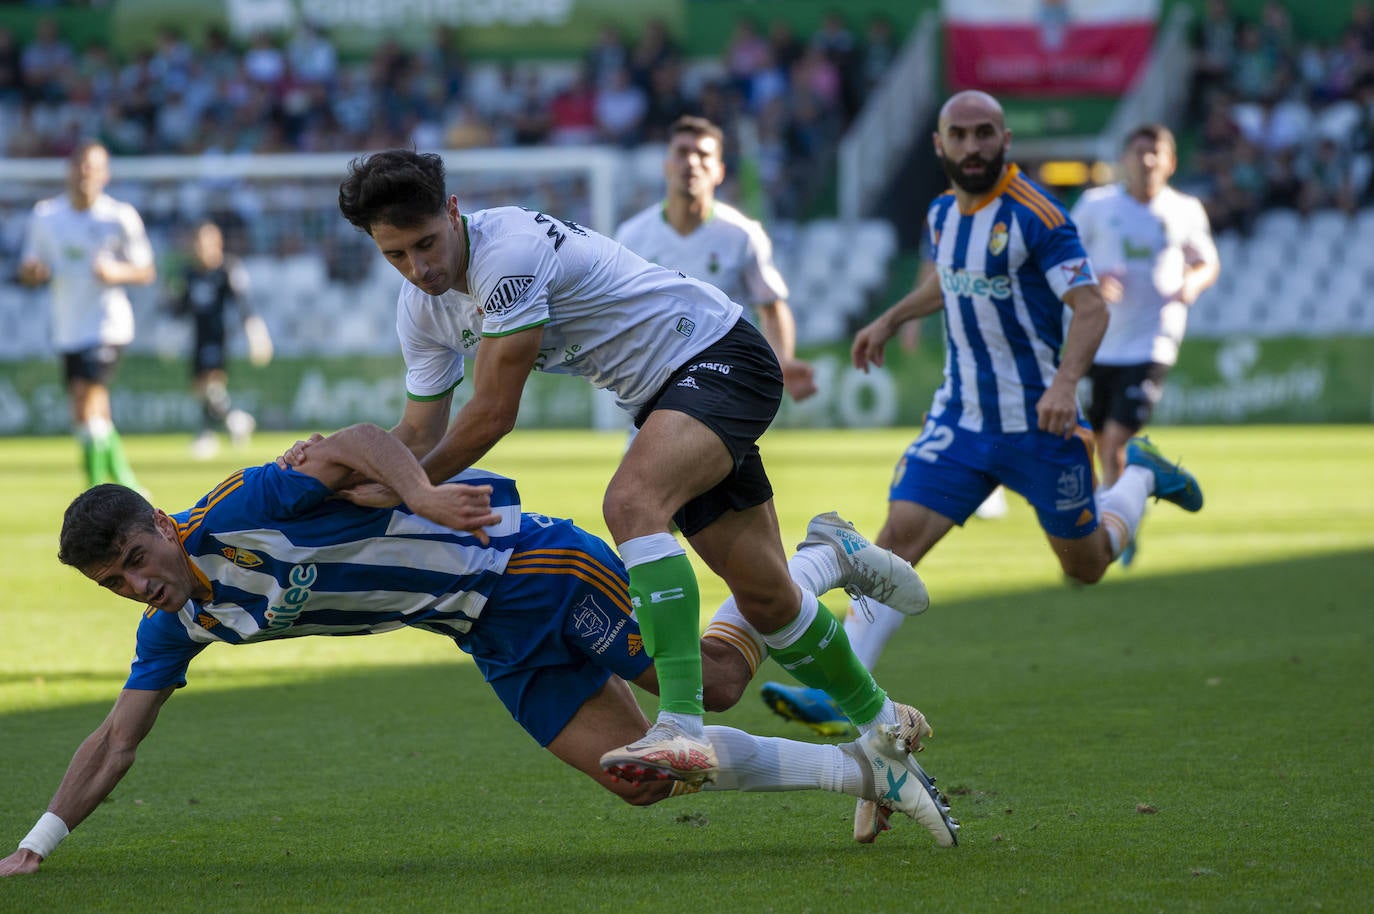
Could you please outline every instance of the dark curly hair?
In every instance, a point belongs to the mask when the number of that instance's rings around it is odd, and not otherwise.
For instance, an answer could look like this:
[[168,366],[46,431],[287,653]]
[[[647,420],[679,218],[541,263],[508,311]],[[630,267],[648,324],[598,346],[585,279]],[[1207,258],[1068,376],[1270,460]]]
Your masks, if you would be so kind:
[[350,162],[348,175],[339,188],[339,208],[344,217],[355,227],[371,235],[373,225],[384,224],[410,229],[441,212],[447,198],[443,160],[439,155],[404,149],[393,149],[355,158]]
[[63,564],[79,569],[117,559],[131,535],[156,531],[154,508],[142,495],[125,486],[114,484],[100,484],[80,494],[66,509],[60,534],[58,558]]

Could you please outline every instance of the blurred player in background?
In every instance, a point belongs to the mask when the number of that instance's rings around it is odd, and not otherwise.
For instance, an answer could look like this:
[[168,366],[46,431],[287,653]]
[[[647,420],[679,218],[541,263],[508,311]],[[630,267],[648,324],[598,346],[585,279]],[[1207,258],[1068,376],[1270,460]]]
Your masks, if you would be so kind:
[[[1220,263],[1202,202],[1167,185],[1177,166],[1174,134],[1160,124],[1139,125],[1126,137],[1121,158],[1123,182],[1086,191],[1071,212],[1096,271],[1111,318],[1088,374],[1092,391],[1087,417],[1095,433],[1103,485],[1113,485],[1125,469],[1127,444],[1148,422],[1162,394],[1165,378],[1177,360],[1191,304],[1218,279]],[[1135,549],[1134,540],[1122,556],[1123,564],[1129,564]]]
[[192,454],[201,460],[213,456],[218,450],[217,430],[224,429],[236,446],[245,446],[257,424],[248,412],[232,407],[228,386],[227,364],[228,360],[227,325],[230,308],[236,311],[246,336],[250,361],[257,366],[269,364],[273,353],[270,335],[262,318],[255,313],[249,295],[248,273],[237,259],[225,254],[223,233],[214,222],[206,221],[196,227],[193,238],[192,259],[179,283],[179,292],[167,308],[174,316],[191,319],[193,324],[192,362],[193,388],[202,408],[201,430],[192,444]]
[[[1134,438],[1127,447],[1126,467],[1115,485],[1095,491],[1091,434],[1078,408],[1075,388],[1088,369],[1108,321],[1107,307],[1074,225],[1059,204],[1005,160],[1011,139],[999,102],[983,92],[958,92],[941,108],[934,146],[953,187],[930,204],[926,224],[936,272],[858,333],[851,349],[856,368],[883,365],[885,345],[904,323],[945,309],[946,381],[936,393],[923,430],[899,461],[889,495],[889,514],[876,542],[915,564],[956,525],[962,525],[998,483],[1022,494],[1033,507],[1065,575],[1081,583],[1095,583],[1134,536],[1149,496],[1166,499],[1189,511],[1200,510],[1204,496],[1192,475],[1168,462],[1149,441]],[[902,621],[902,614],[871,600],[865,612],[852,607],[845,626],[857,655],[871,668]],[[873,804],[859,803],[854,834],[877,837],[885,818]],[[808,709],[817,703],[807,690],[794,688],[795,702],[768,701],[777,710]],[[1074,312],[1065,332],[1063,306]]]
[[[375,426],[358,425],[314,442],[293,467],[271,463],[237,472],[186,512],[169,516],[126,487],[104,486],[88,490],[67,508],[58,558],[117,595],[148,605],[137,628],[137,648],[129,677],[109,716],[78,748],[47,810],[14,853],[0,861],[0,876],[34,873],[68,833],[95,810],[128,771],[165,702],[185,683],[188,665],[211,643],[238,645],[311,635],[355,636],[412,627],[450,638],[467,652],[515,719],[540,745],[627,802],[644,806],[700,785],[621,782],[601,770],[602,753],[641,735],[650,727],[626,682],[656,691],[655,673],[633,616],[625,568],[607,544],[567,521],[522,511],[513,480],[474,470],[436,487],[401,441]],[[846,746],[811,745],[712,726],[708,732],[721,760],[710,790],[771,790],[823,789],[885,802],[917,819],[943,847],[956,843],[945,805],[890,731],[875,730]],[[357,475],[385,482],[405,497],[401,508],[364,508],[331,497]],[[748,675],[732,691],[736,699]]]
[[88,486],[110,480],[139,489],[112,418],[109,385],[115,374],[122,349],[134,339],[134,324],[131,304],[124,285],[148,285],[157,278],[153,254],[142,220],[132,205],[115,200],[103,192],[110,179],[110,157],[105,147],[96,141],[80,143],[69,157],[65,194],[37,202],[29,223],[18,270],[19,281],[31,286],[49,284],[53,343],[61,358],[75,433],[81,445]]
[[[756,443],[776,414],[783,392],[782,371],[767,341],[719,289],[647,261],[610,239],[565,220],[511,206],[463,214],[445,186],[443,161],[435,155],[392,149],[353,161],[340,190],[340,210],[405,278],[398,302],[398,328],[407,367],[407,405],[395,433],[418,455],[432,479],[444,479],[473,464],[515,426],[524,385],[534,369],[585,377],[594,387],[611,389],[640,429],[608,486],[602,512],[627,569],[640,625],[660,678],[660,712],[646,737],[603,756],[603,767],[626,778],[711,779],[718,759],[703,728],[699,595],[693,567],[668,526],[674,521],[703,561],[728,584],[743,619],[762,635],[770,654],[809,684],[830,693],[863,732],[892,726],[907,734],[919,726],[920,712],[890,700],[854,655],[836,619],[790,577],[768,480]],[[887,566],[904,564],[868,543],[835,515],[822,515],[807,530],[820,546],[794,558],[821,566],[870,555]],[[889,596],[919,612],[926,604],[924,587],[913,571]],[[472,396],[449,422],[453,390],[464,378],[466,356],[473,356]],[[352,489],[352,497],[393,504],[395,494]]]
[[754,307],[758,325],[781,364],[786,392],[798,402],[816,393],[812,366],[795,357],[795,321],[787,301],[788,287],[773,261],[772,244],[762,225],[714,196],[726,176],[723,155],[724,136],[720,128],[704,117],[682,116],[671,125],[663,167],[666,184],[665,200],[629,218],[616,231],[616,240],[648,261],[705,281],[722,290],[733,301]]

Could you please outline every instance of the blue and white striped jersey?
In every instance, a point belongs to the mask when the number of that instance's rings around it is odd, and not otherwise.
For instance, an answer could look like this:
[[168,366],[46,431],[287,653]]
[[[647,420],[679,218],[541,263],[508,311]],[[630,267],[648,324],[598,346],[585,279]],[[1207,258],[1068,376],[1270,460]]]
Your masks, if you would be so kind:
[[491,541],[484,546],[470,533],[456,531],[421,518],[402,506],[389,510],[365,509],[331,497],[333,491],[312,477],[268,464],[234,473],[189,510],[172,516],[194,571],[209,584],[214,596],[207,602],[190,601],[176,614],[149,608],[138,628],[136,654],[126,688],[155,689],[184,684],[188,662],[206,645],[217,642],[237,644],[308,635],[360,635],[416,626],[455,638],[471,629],[507,568],[524,526],[546,520],[539,515],[523,515],[514,481],[479,470],[467,470],[454,480],[493,486],[491,504],[501,523],[486,529]]
[[1052,381],[1058,367],[1065,326],[1062,296],[1071,288],[1098,283],[1074,225],[1060,205],[1011,165],[991,195],[974,211],[962,214],[951,191],[932,202],[927,215],[927,237],[944,295],[947,341],[944,383],[934,396],[930,417],[977,432],[1016,433],[1037,429],[1036,403]]

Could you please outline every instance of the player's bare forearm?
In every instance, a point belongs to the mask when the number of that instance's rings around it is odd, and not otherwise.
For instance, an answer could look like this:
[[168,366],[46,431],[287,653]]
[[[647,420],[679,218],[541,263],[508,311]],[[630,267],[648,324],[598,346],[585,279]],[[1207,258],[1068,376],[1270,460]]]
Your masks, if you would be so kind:
[[351,479],[356,472],[388,487],[417,514],[454,529],[476,531],[501,519],[490,510],[491,486],[451,485],[437,486],[433,484],[416,458],[402,442],[378,426],[364,423],[349,427],[330,436],[308,450],[306,463],[296,469],[315,475],[328,485],[336,485],[335,478]]
[[757,307],[760,330],[773,349],[780,363],[795,358],[795,319],[790,307],[786,301],[779,299]]
[[1219,261],[1202,261],[1191,265],[1187,268],[1179,298],[1186,305],[1191,306],[1204,291],[1216,282],[1219,276]]
[[154,264],[137,264],[108,257],[103,257],[95,260],[94,269],[96,277],[102,282],[109,285],[149,285],[156,280],[156,269]]
[[134,763],[137,748],[154,724],[161,706],[174,690],[169,688],[157,691],[124,689],[121,693],[108,717],[78,748],[48,808],[71,830],[87,818],[112,791]]
[[514,426],[515,416],[490,406],[476,397],[460,409],[442,440],[421,461],[430,481],[440,482],[472,466],[494,447]]
[[1061,356],[1060,364],[1054,383],[1062,383],[1074,388],[1090,368],[1109,321],[1109,312],[1099,289],[1095,286],[1085,286],[1067,291],[1064,301],[1073,311]]
[[940,288],[938,274],[932,270],[914,289],[858,332],[851,350],[851,356],[854,366],[866,371],[870,364],[880,366],[885,362],[884,347],[888,340],[907,322],[933,314],[944,307],[943,293]]

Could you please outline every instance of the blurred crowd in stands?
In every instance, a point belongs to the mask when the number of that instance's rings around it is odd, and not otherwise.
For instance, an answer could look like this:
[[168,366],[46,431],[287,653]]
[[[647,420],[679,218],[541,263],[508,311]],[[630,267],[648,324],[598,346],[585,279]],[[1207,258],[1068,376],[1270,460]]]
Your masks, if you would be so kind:
[[817,175],[829,167],[839,135],[900,48],[891,22],[876,16],[858,34],[835,12],[811,36],[797,36],[786,23],[739,22],[717,62],[703,68],[688,62],[664,24],[652,21],[633,41],[607,26],[581,64],[552,69],[531,64],[472,65],[452,29],[436,29],[428,46],[416,49],[385,41],[365,60],[342,60],[327,34],[306,25],[287,35],[260,34],[240,46],[223,31],[211,31],[194,47],[174,26],[163,27],[154,45],[125,60],[99,42],[75,48],[52,19],[42,21],[33,40],[22,45],[0,25],[0,155],[13,157],[64,156],[83,136],[98,135],[115,155],[351,151],[412,144],[421,149],[608,143],[630,146],[664,138],[666,126],[683,113],[701,114],[721,124],[732,142],[747,142],[762,191],[779,217],[798,217]]
[[1188,175],[1180,183],[1205,200],[1214,231],[1233,229],[1249,235],[1261,210],[1273,208],[1293,209],[1305,214],[1320,209],[1338,209],[1349,213],[1374,201],[1374,9],[1369,2],[1352,3],[1349,23],[1334,42],[1306,41],[1295,31],[1287,3],[1267,1],[1254,21],[1235,15],[1225,0],[1211,0],[1194,26],[1195,69],[1189,123],[1198,125],[1191,164],[1183,160]]

